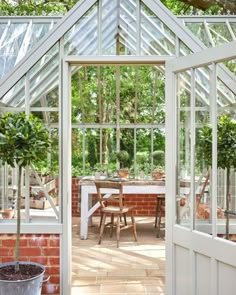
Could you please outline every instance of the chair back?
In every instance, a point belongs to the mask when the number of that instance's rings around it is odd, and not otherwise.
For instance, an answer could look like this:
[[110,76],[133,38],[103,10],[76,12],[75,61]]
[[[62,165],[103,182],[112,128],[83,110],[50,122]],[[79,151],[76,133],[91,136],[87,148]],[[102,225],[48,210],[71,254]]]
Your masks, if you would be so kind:
[[[122,208],[123,206],[123,188],[121,183],[120,182],[106,181],[95,181],[95,183],[97,191],[98,199],[102,207],[106,207],[105,203],[107,200],[106,194],[115,194],[117,196],[119,196],[119,207]],[[111,193],[109,192],[104,192],[104,189],[111,189],[112,191]]]

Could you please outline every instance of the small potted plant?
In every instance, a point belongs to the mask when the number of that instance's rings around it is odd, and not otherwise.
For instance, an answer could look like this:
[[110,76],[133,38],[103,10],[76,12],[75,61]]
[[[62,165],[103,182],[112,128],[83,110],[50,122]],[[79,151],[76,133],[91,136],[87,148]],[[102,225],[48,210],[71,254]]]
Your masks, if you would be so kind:
[[120,170],[119,168],[117,172],[119,176],[119,177],[124,178],[128,178],[129,174],[129,170],[127,166],[126,166],[128,162],[129,158],[129,153],[125,150],[121,150],[117,152],[116,157],[117,155],[117,160],[119,161],[120,165]]
[[152,177],[157,180],[162,180],[164,176],[165,172],[163,167],[162,166],[159,166],[155,167],[152,171]]
[[14,210],[11,208],[6,208],[8,209],[4,209],[0,212],[1,214],[3,219],[12,219],[14,214]]
[[28,116],[24,113],[5,113],[0,119],[0,159],[2,163],[18,169],[18,177],[16,211],[16,218],[17,216],[16,226],[15,262],[5,263],[0,266],[0,294],[8,294],[15,295],[19,294],[30,295],[40,295],[45,267],[37,263],[23,262],[24,261],[19,262],[19,255],[21,228],[21,197],[22,169],[32,164],[45,158],[45,154],[47,154],[50,143],[49,134],[47,129],[44,125],[41,120],[31,114]]
[[162,150],[155,150],[152,155],[153,159],[153,163],[155,168],[152,171],[152,177],[155,179],[162,179],[165,174],[164,163],[165,165],[165,152]]

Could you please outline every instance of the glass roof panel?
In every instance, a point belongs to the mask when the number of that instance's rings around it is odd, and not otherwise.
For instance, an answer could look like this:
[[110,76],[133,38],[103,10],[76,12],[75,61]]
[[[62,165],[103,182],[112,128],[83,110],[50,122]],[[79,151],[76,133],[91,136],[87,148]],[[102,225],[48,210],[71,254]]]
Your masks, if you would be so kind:
[[[59,73],[59,47],[58,42],[47,54],[43,56],[29,72],[30,90],[30,105],[35,104],[35,102],[43,97],[53,89],[55,88],[58,83]],[[44,106],[47,106],[46,101]]]
[[1,102],[11,107],[16,107],[20,104],[19,103],[23,104],[22,101],[23,98],[24,102],[25,105],[25,98],[24,100],[25,94],[25,77],[24,75],[17,83],[17,84],[12,87],[6,95],[2,98]]
[[104,0],[106,1],[102,1],[102,21],[101,19],[102,25],[102,53],[104,54],[111,55],[115,55],[116,53],[116,43],[120,42],[119,41],[119,38],[118,33],[119,35],[118,27],[119,23],[117,10],[117,1],[115,0]]
[[229,42],[233,41],[232,37],[226,24],[224,23],[209,23],[208,25],[211,36],[215,46],[216,46]]
[[94,5],[65,35],[64,34],[65,51],[65,55],[93,55],[97,54],[98,46],[98,38],[97,33],[98,27],[97,12],[98,12],[97,5]]
[[51,26],[51,20],[48,22],[33,23],[33,22],[28,20],[24,22],[17,22],[13,20],[6,22],[2,22],[0,21],[0,79],[21,60],[30,49],[48,32]]
[[230,26],[232,29],[235,36],[236,36],[236,22],[234,23],[235,22],[230,22]]
[[[67,26],[60,38],[64,38],[64,55],[118,55],[122,54],[131,55],[176,55],[180,49],[179,55],[188,55],[193,51],[182,42],[180,33],[176,32],[177,36],[161,20],[162,18],[160,13],[160,18],[144,4],[140,1],[136,0],[103,0],[97,2],[79,19],[75,25],[71,24],[72,27]],[[1,34],[0,41],[0,71],[3,71],[2,76],[20,60],[32,46],[46,34],[55,23],[54,21],[50,22],[37,22],[26,20],[28,21],[12,24],[13,21],[2,23],[0,18],[0,30]],[[59,48],[57,44],[47,53],[30,69],[29,77],[30,92],[29,94],[31,106],[37,106],[42,97],[47,100],[49,92],[58,91],[59,60]],[[208,18],[199,17],[189,18],[185,22],[192,32],[208,46],[212,46],[231,41],[236,27],[234,22],[226,22],[227,18],[219,18],[219,25],[216,18],[212,21]],[[209,89],[205,88],[207,72],[202,68],[196,75],[196,87],[199,106],[203,103],[208,103]],[[9,105],[20,106],[24,106],[24,83],[18,86],[13,89],[1,100]],[[219,92],[222,97],[219,102],[230,101],[222,88]],[[182,76],[187,92],[190,89],[188,84],[189,76]],[[160,65],[159,70],[164,73],[164,67]],[[229,65],[234,69],[234,61]],[[52,105],[58,106],[56,99]],[[186,34],[183,29],[181,34]]]
[[190,29],[191,32],[203,42],[205,46],[210,47],[210,45],[211,45],[207,34],[205,28],[204,23],[185,23],[186,27]]
[[154,13],[143,4],[142,3],[141,10],[141,55],[175,55],[175,34],[163,23],[160,20]]

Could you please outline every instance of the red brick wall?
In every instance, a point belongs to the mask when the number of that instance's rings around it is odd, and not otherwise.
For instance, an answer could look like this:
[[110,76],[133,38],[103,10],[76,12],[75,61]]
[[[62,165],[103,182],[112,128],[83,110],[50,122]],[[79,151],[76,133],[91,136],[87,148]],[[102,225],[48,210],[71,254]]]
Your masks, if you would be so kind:
[[[125,197],[125,201],[126,205],[135,207],[135,215],[138,216],[155,216],[156,204],[156,194],[142,195],[134,194],[136,195],[126,195]],[[73,178],[72,181],[72,215],[73,217],[80,216],[79,208],[80,204],[80,197],[79,193],[80,189],[79,184],[79,178]],[[99,209],[93,214],[95,215],[99,215],[100,213]],[[96,196],[94,196],[94,201],[96,201]]]
[[72,215],[73,217],[77,217],[81,215],[79,215],[79,210],[78,208],[80,200],[79,191],[79,178],[72,178],[72,186],[71,190],[72,194]]
[[[60,242],[59,235],[53,234],[22,234],[20,244],[20,261],[26,261],[39,263],[43,265],[46,269],[45,274],[50,276],[49,281],[43,285],[42,291],[42,295],[51,294],[56,295],[60,293]],[[10,262],[14,260],[15,235],[11,234],[0,234],[0,263]]]

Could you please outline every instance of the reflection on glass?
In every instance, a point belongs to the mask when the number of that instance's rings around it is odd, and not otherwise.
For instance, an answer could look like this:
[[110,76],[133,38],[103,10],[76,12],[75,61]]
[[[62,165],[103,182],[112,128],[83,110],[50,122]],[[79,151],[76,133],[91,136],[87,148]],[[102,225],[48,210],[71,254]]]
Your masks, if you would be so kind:
[[210,47],[212,46],[209,39],[203,23],[185,23],[186,27],[196,36],[203,42],[206,47]]
[[213,45],[216,46],[218,46],[225,43],[233,41],[232,37],[226,24],[227,23],[209,23],[208,25],[211,36],[214,43]]
[[143,4],[141,6],[141,55],[175,55],[175,34],[162,22],[160,20],[152,11]]
[[80,18],[78,22],[65,34],[64,39],[64,45],[65,55],[96,55],[98,51],[98,41],[97,30],[98,26],[97,9],[97,4],[95,4],[84,16]]
[[186,227],[190,227],[190,208],[189,210],[190,194],[192,189],[190,185],[191,175],[190,167],[191,167],[191,143],[190,124],[191,120],[190,103],[191,99],[190,94],[191,82],[191,78],[189,72],[183,72],[178,75],[177,97],[178,101],[177,105],[179,105],[178,112],[178,151],[177,155],[178,161],[178,171],[179,175],[177,177],[176,207],[176,211],[177,223],[178,223]]
[[11,88],[1,100],[1,102],[11,107],[25,107],[25,76],[24,76]]

